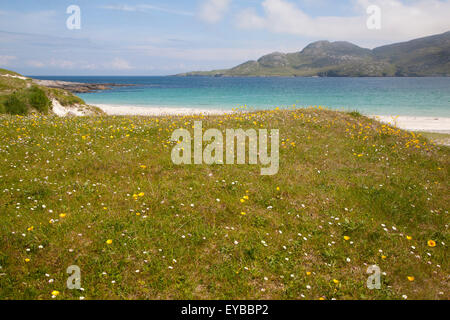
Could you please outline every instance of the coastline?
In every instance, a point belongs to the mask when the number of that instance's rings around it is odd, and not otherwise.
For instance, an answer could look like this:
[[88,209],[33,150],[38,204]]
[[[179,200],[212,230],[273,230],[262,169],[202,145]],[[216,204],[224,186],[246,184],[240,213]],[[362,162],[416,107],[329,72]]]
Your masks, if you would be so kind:
[[94,106],[99,108],[103,111],[108,115],[123,116],[178,116],[197,115],[201,114],[208,115],[220,115],[232,112],[232,110],[206,109],[197,108],[177,107],[148,107],[126,106],[119,106],[103,104],[95,104]]
[[131,84],[127,84],[105,83],[84,83],[68,81],[52,80],[43,80],[31,78],[33,83],[46,87],[66,90],[72,93],[88,93],[100,91],[110,90],[116,87],[131,87],[135,85]]
[[430,132],[437,133],[450,134],[450,117],[412,116],[383,116],[371,115],[369,117],[379,121],[385,123],[392,125],[405,130],[414,131]]

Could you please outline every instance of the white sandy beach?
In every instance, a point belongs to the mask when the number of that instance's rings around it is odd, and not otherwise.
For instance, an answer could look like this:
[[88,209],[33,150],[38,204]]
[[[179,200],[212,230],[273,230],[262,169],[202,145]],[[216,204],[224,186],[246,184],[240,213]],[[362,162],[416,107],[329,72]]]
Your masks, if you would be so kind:
[[445,133],[450,134],[450,118],[446,117],[425,117],[403,116],[370,116],[379,121],[393,125],[402,129],[413,131],[420,131],[441,133]]
[[[230,110],[220,110],[183,108],[153,107],[118,106],[99,104],[95,106],[98,107],[109,115],[115,115],[148,116],[185,115],[194,115],[198,114],[213,115],[218,115],[231,112]],[[372,115],[370,117],[379,121],[393,125],[405,130],[416,131],[421,131],[441,133],[446,133],[450,134],[450,118],[446,117],[426,117],[404,116],[382,116]]]
[[119,115],[123,116],[127,115],[134,116],[156,116],[179,115],[196,115],[200,114],[209,115],[219,115],[224,113],[231,112],[230,110],[220,110],[184,108],[176,107],[178,108],[160,107],[146,107],[124,106],[117,106],[101,104],[96,104],[95,106],[103,110],[106,114],[111,115]]

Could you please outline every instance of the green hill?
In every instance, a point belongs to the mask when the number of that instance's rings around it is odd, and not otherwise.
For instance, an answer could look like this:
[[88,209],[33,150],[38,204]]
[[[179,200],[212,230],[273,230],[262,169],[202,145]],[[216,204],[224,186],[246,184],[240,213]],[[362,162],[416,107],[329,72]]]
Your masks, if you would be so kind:
[[380,47],[372,50],[363,48],[348,42],[338,42],[320,41],[310,44],[300,52],[286,54],[277,52],[266,55],[255,61],[249,61],[228,70],[218,70],[206,72],[192,72],[179,75],[182,76],[307,76],[352,77],[367,76],[371,77],[396,76],[450,76],[450,31],[443,34],[427,37],[407,42]]
[[0,114],[26,115],[32,113],[37,113],[50,114],[55,112],[53,106],[56,104],[69,113],[74,111],[89,114],[95,114],[102,112],[96,108],[89,106],[80,98],[65,90],[54,88],[50,88],[38,85],[30,78],[25,77],[15,72],[3,69],[0,69]]
[[407,42],[380,47],[373,50],[374,55],[379,59],[387,61],[393,64],[397,67],[396,75],[403,76],[412,76],[435,75],[450,76],[450,31],[443,34],[414,40]]

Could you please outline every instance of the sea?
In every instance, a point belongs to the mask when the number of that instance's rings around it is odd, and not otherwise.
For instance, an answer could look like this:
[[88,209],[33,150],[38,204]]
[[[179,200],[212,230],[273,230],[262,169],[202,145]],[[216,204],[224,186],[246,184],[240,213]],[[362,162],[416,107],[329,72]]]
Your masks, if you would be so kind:
[[441,117],[450,117],[450,77],[418,78],[323,78],[225,77],[192,77],[158,76],[139,77],[109,76],[33,76],[45,80],[57,80],[90,83],[110,83],[135,85],[128,87],[116,87],[110,90],[81,94],[77,94],[89,104],[96,105],[177,108],[228,110],[245,107],[251,110],[262,110],[278,108],[307,107],[314,106],[344,111],[357,111],[366,115],[414,116]]

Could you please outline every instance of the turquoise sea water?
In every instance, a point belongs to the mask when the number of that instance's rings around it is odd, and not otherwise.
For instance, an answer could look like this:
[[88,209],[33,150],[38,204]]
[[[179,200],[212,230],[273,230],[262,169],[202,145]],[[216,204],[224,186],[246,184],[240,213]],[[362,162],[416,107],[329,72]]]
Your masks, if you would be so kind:
[[400,115],[450,117],[450,78],[225,78],[203,77],[34,77],[39,79],[60,80],[93,83],[116,83],[137,85],[132,87],[119,87],[112,90],[78,95],[90,104],[104,104],[121,106],[182,107],[201,109],[231,109],[245,105],[255,109],[269,109],[295,106],[321,106],[339,110],[357,110],[366,115]]

